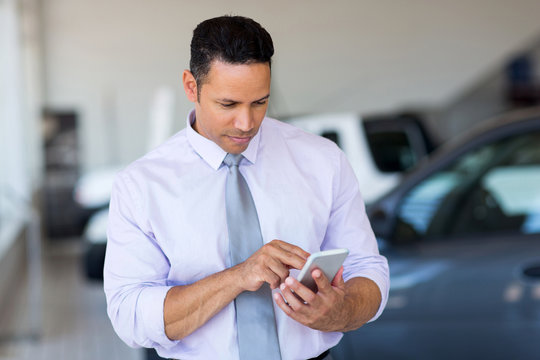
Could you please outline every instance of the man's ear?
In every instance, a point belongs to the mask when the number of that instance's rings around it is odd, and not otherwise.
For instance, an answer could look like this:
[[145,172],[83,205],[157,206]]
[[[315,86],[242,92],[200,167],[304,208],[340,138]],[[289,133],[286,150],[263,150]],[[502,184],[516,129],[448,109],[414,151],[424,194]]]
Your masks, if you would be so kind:
[[183,82],[184,89],[187,97],[189,101],[193,102],[197,102],[198,100],[197,83],[192,73],[188,70],[184,70],[182,78]]

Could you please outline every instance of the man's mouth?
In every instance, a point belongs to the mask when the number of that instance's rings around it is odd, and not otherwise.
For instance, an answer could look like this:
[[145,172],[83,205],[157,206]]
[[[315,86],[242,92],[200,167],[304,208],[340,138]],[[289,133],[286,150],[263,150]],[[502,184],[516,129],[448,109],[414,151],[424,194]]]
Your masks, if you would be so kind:
[[252,138],[253,137],[241,137],[229,136],[230,139],[235,143],[240,145],[244,145],[249,143]]

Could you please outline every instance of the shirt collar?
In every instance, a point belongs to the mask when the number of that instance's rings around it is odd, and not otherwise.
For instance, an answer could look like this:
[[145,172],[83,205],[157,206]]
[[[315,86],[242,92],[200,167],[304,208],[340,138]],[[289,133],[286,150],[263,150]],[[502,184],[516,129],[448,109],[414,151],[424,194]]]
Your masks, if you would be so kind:
[[[187,135],[187,139],[197,154],[211,166],[215,170],[219,169],[227,153],[220,147],[217,144],[196,132],[192,126],[195,120],[195,110],[193,110],[188,114],[186,127]],[[257,133],[250,142],[247,148],[242,154],[249,162],[253,164],[256,162],[260,140],[260,135],[262,128],[262,124]]]

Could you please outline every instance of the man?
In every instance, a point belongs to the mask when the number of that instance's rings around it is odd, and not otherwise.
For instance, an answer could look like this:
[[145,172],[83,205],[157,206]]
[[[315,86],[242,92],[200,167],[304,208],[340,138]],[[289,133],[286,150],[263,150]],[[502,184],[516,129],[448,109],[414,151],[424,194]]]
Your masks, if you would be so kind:
[[[380,315],[385,304],[388,290],[388,270],[386,259],[380,255],[361,200],[356,179],[342,152],[331,142],[265,116],[270,94],[270,68],[273,45],[270,35],[255,20],[226,16],[203,21],[194,31],[191,47],[191,70],[183,72],[183,85],[188,98],[196,108],[188,115],[187,128],[118,174],[111,197],[107,252],[104,275],[109,316],[118,335],[130,346],[154,347],[162,357],[181,359],[293,359],[327,358],[327,350],[338,343],[344,331],[355,329]],[[349,248],[350,254],[334,279],[327,279],[319,269],[311,273],[319,289],[316,294],[296,281],[292,273],[301,269],[310,253],[332,248]]]

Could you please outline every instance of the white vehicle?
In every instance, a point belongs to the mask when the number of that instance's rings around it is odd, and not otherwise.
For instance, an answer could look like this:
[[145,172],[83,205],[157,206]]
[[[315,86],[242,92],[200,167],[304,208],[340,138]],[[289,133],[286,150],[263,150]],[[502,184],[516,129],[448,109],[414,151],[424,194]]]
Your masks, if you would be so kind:
[[371,203],[383,195],[398,184],[402,173],[412,168],[435,147],[424,126],[417,115],[408,114],[361,117],[357,114],[351,113],[333,114],[312,115],[290,118],[287,122],[304,130],[327,138],[335,142],[344,152],[348,158],[358,179],[361,192],[366,203]]

